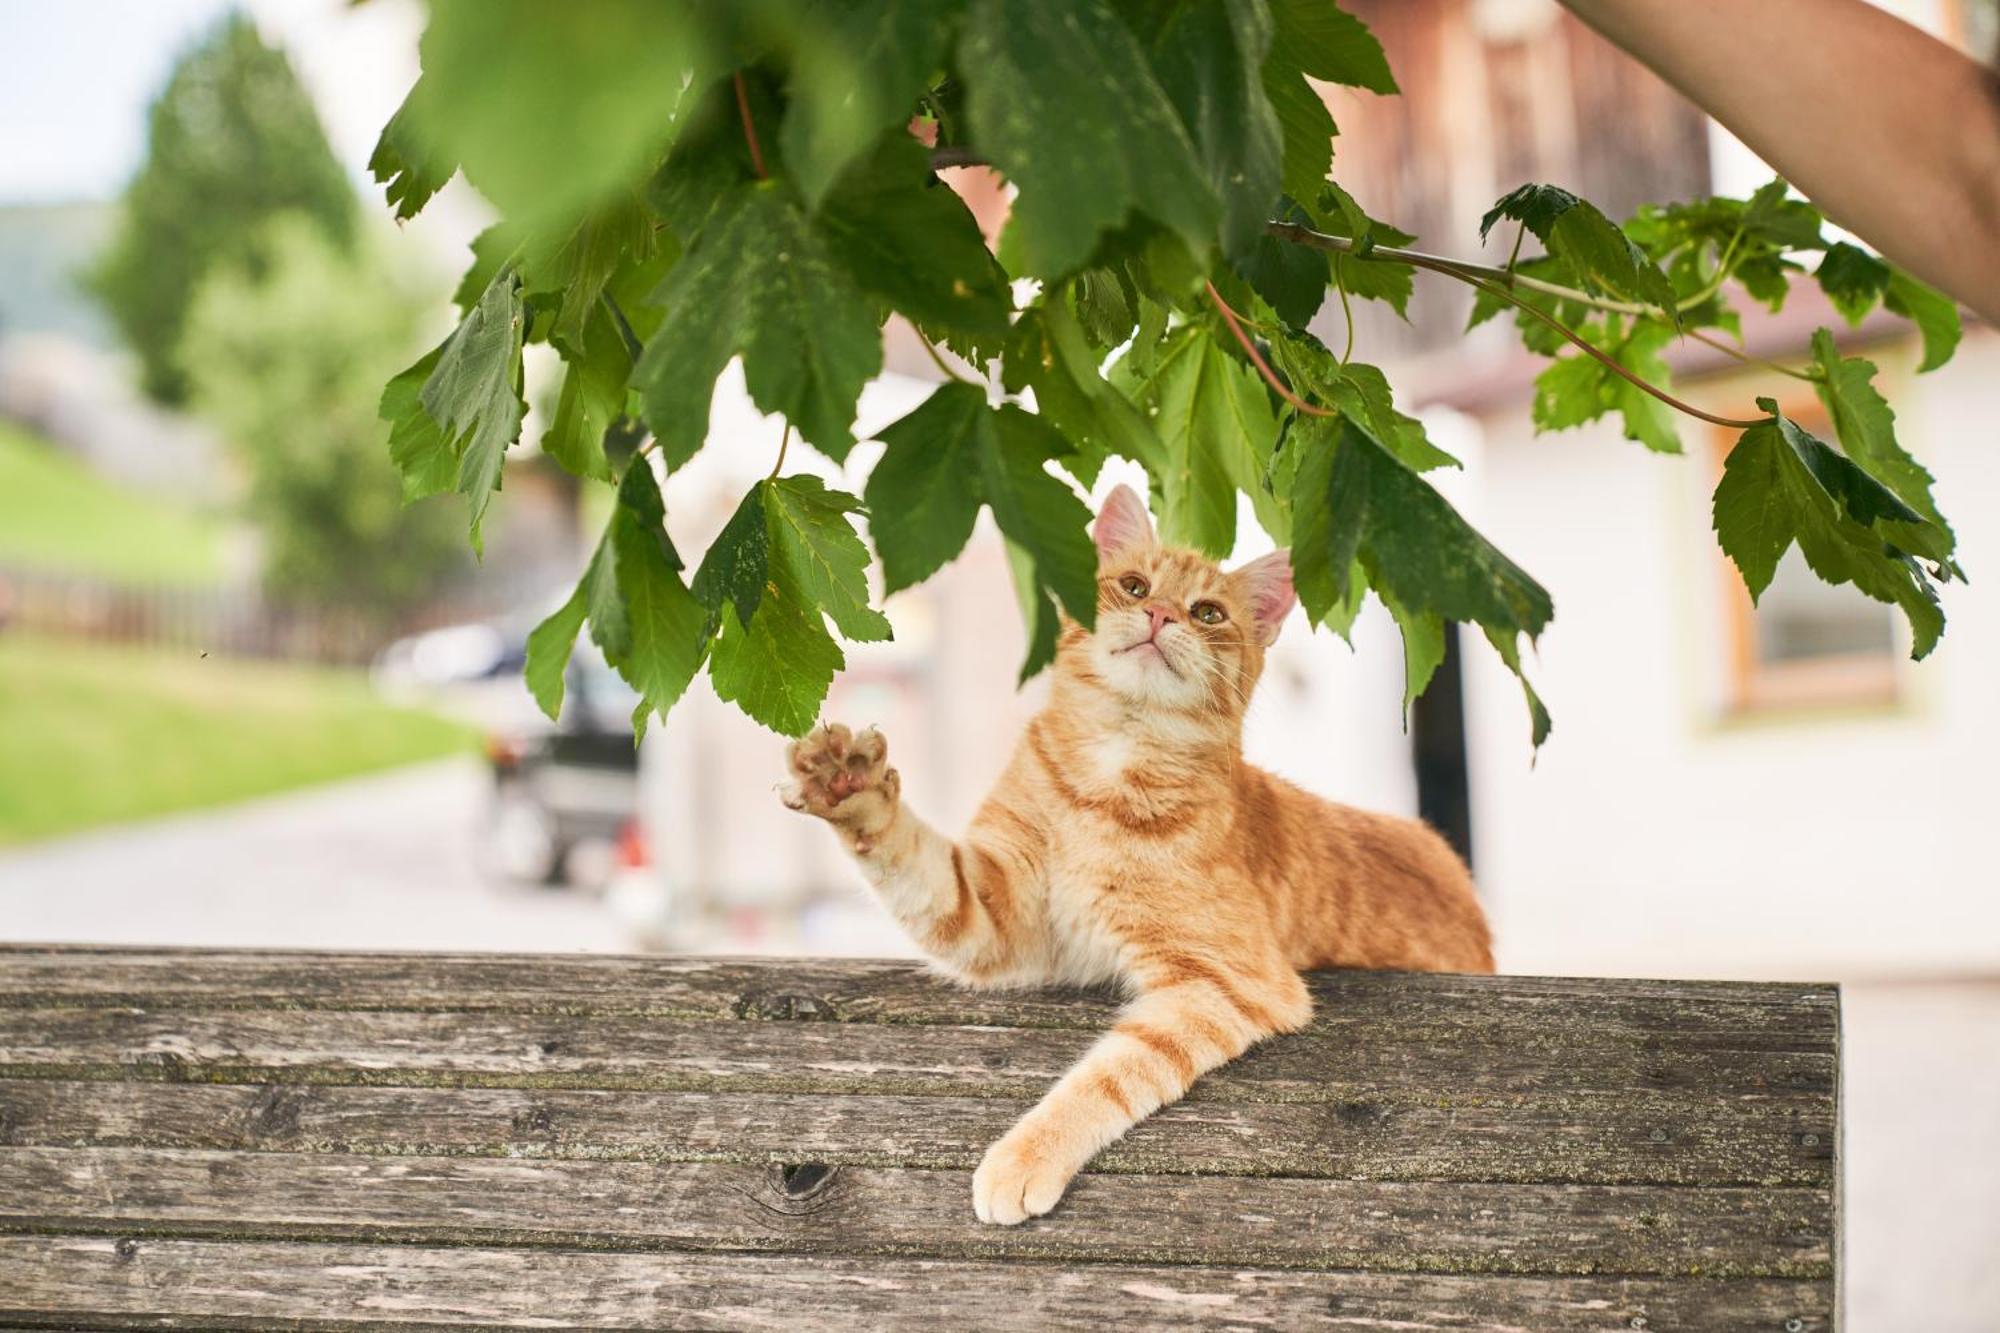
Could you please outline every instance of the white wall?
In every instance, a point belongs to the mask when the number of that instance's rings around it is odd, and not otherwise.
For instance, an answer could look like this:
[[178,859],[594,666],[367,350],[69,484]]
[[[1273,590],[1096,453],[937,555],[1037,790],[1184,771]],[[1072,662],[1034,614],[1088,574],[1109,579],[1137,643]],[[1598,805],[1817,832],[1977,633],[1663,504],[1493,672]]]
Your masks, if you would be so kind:
[[[1471,653],[1468,684],[1477,860],[1509,970],[1578,973],[1789,976],[1988,972],[2000,967],[2000,871],[1996,871],[1995,765],[2000,756],[2000,585],[1992,581],[2000,564],[2000,336],[1975,331],[1950,367],[1913,378],[1911,347],[1891,344],[1868,351],[1887,368],[1903,441],[1938,475],[1937,499],[1961,536],[1963,562],[1976,582],[1946,589],[1947,635],[1929,661],[1905,665],[1903,701],[1884,709],[1729,720],[1719,711],[1716,687],[1728,655],[1725,579],[1708,521],[1709,459],[1656,457],[1605,428],[1534,438],[1522,409],[1490,418],[1477,504],[1489,535],[1550,587],[1558,611],[1532,672],[1555,717],[1555,735],[1530,768],[1517,688],[1486,652]],[[1756,390],[1742,381],[1702,386],[1715,404],[1746,402]]]

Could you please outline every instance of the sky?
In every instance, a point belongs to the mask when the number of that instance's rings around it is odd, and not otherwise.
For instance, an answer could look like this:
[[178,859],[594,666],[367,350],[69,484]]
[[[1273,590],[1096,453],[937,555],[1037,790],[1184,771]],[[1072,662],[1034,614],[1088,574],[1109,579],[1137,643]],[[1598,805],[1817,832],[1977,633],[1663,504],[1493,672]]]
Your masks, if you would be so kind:
[[285,47],[315,99],[336,153],[359,183],[377,134],[417,76],[416,43],[422,17],[413,0],[373,0],[357,7],[344,0],[55,0],[0,0],[0,205],[98,200],[115,197],[144,154],[145,113],[179,56],[234,7],[250,13],[268,40]]

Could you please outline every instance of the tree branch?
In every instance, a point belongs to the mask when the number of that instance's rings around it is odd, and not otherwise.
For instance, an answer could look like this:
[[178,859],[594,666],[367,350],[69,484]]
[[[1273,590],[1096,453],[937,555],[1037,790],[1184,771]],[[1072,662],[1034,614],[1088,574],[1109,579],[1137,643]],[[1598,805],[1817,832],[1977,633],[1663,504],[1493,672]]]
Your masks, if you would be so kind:
[[[1671,395],[1642,379],[1540,308],[1519,298],[1505,286],[1507,271],[1415,251],[1377,245],[1371,249],[1365,259],[1403,263],[1452,276],[1529,314],[1639,389],[1683,413],[1720,426],[1744,430],[1763,423],[1768,418],[1736,419],[1708,413]],[[1351,240],[1319,233],[1299,224],[1273,221],[1266,224],[1267,234],[1299,243],[1360,258]],[[1552,287],[1514,273],[1513,281],[1545,290]],[[1595,302],[1588,294],[1576,293],[1574,298]],[[1634,306],[1634,312],[1650,312],[1652,307]],[[1557,295],[1571,296],[1568,289],[1556,288]]]

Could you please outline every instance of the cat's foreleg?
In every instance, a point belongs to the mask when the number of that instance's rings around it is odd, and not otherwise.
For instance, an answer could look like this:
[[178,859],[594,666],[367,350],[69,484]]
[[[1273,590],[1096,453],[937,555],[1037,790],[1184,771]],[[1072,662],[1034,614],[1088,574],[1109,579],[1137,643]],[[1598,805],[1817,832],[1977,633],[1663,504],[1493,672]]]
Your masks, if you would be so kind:
[[788,756],[792,779],[780,788],[781,799],[791,808],[821,818],[835,829],[890,912],[917,942],[941,962],[976,981],[1009,970],[1023,943],[1027,870],[1017,853],[987,846],[975,834],[959,844],[932,829],[901,801],[900,776],[887,762],[887,743],[879,731],[852,732],[839,724],[826,724],[791,745]]
[[1212,980],[1181,981],[1147,990],[1128,1005],[1121,1017],[1012,1129],[989,1148],[973,1177],[974,1211],[981,1222],[1015,1224],[1051,1211],[1081,1167],[1140,1120],[1180,1098],[1200,1075],[1238,1056],[1262,1038],[1302,1026],[1310,1014],[1310,1000],[1298,975],[1280,968],[1263,979],[1214,975]]

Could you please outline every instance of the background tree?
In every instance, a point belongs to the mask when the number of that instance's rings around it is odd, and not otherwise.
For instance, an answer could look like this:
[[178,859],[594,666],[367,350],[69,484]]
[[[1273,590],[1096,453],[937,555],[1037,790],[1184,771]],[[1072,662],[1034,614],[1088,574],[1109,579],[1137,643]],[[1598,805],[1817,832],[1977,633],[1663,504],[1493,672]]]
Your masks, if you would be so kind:
[[177,64],[149,116],[147,157],[124,194],[118,231],[87,279],[140,361],[143,388],[155,400],[174,406],[184,401],[188,390],[187,364],[180,345],[187,313],[204,277],[221,261],[260,267],[262,224],[281,211],[302,215],[329,241],[344,248],[354,237],[357,211],[352,189],[328,145],[314,107],[283,52],[266,44],[249,18],[233,13]]
[[249,238],[259,265],[224,264],[204,281],[190,310],[182,346],[195,408],[219,427],[249,475],[249,508],[264,538],[263,573],[266,587],[279,599],[349,610],[388,628],[399,614],[433,596],[442,577],[467,563],[450,516],[433,508],[407,508],[395,474],[381,467],[376,398],[382,381],[408,353],[421,315],[430,307],[363,237],[341,248],[309,217],[288,212],[273,218]]
[[[1669,392],[1666,346],[1693,337],[1739,355],[1736,298],[1777,305],[1808,275],[1852,322],[1882,303],[1922,329],[1925,370],[1950,357],[1960,334],[1953,303],[1860,248],[1826,237],[1819,212],[1777,181],[1749,197],[1645,207],[1623,227],[1566,189],[1530,182],[1500,198],[1482,222],[1509,246],[1503,266],[1425,252],[1330,179],[1335,126],[1313,80],[1395,92],[1384,51],[1362,23],[1325,0],[742,0],[735,4],[616,0],[561,8],[527,0],[431,0],[419,81],[385,130],[372,165],[399,217],[412,215],[458,169],[503,212],[461,288],[462,324],[384,393],[393,454],[414,494],[459,490],[477,532],[523,421],[522,346],[546,340],[568,366],[545,451],[576,474],[616,482],[619,500],[581,586],[529,641],[528,683],[553,715],[565,660],[583,628],[644,698],[636,721],[666,710],[705,666],[718,693],[777,731],[811,727],[848,641],[886,638],[855,516],[865,514],[889,591],[923,580],[958,553],[985,507],[1009,542],[1032,637],[1025,676],[1051,660],[1061,615],[1094,621],[1095,557],[1078,493],[1114,453],[1145,468],[1164,538],[1222,556],[1235,545],[1240,496],[1274,540],[1291,548],[1298,593],[1312,621],[1344,633],[1372,594],[1403,628],[1409,695],[1420,694],[1443,658],[1446,621],[1475,623],[1522,684],[1537,745],[1549,716],[1522,673],[1523,655],[1555,613],[1550,593],[1458,514],[1424,474],[1458,463],[1395,407],[1383,372],[1323,345],[1306,326],[1328,298],[1405,304],[1419,269],[1475,288],[1474,323],[1507,315],[1528,348],[1551,359],[1533,400],[1536,424],[1551,430],[1616,413],[1632,441],[1678,453],[1681,414],[1742,432],[1714,496],[1713,526],[1755,596],[1794,543],[1818,576],[1901,608],[1920,658],[1943,633],[1938,586],[1962,575],[1927,472],[1901,446],[1870,361],[1843,356],[1822,330],[1809,365],[1763,368],[1811,382],[1834,420],[1838,446],[1813,438],[1762,397],[1724,414],[1697,410]],[[860,390],[882,367],[880,327],[896,313],[987,382],[950,382],[879,437],[887,447],[858,498],[782,470],[755,486],[692,574],[668,535],[658,479],[703,448],[715,379],[738,356],[750,398],[835,462],[847,459]],[[990,163],[1017,191],[997,257],[936,169]],[[615,468],[603,438],[625,417],[642,419],[652,440],[632,463]]]

